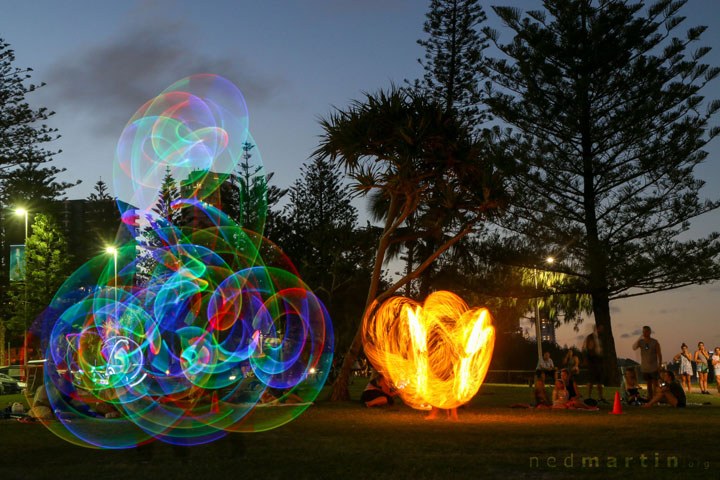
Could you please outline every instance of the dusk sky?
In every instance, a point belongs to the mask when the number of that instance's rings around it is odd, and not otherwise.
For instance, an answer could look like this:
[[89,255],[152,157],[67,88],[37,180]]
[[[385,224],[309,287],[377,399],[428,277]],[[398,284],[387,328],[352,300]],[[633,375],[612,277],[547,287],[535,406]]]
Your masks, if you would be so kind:
[[[316,0],[212,1],[202,2],[141,0],[120,2],[30,0],[3,2],[0,7],[0,35],[16,52],[15,66],[34,68],[32,81],[48,84],[29,98],[34,105],[46,106],[57,112],[50,124],[59,128],[62,138],[53,145],[63,150],[54,164],[68,169],[62,179],[84,181],[69,192],[69,198],[85,198],[100,177],[111,185],[115,144],[126,122],[139,106],[180,78],[197,73],[216,73],[234,82],[245,95],[250,114],[250,128],[268,172],[276,172],[274,183],[288,187],[299,174],[299,169],[316,147],[321,130],[317,119],[361,96],[363,91],[373,91],[423,75],[417,60],[425,52],[415,42],[423,36],[422,27],[429,1],[423,0]],[[611,304],[614,331],[619,356],[639,359],[629,347],[645,324],[651,325],[662,346],[665,359],[679,352],[682,341],[694,348],[701,339],[710,347],[720,345],[720,283],[617,301]],[[709,26],[700,43],[715,48],[704,60],[714,66],[720,65],[720,12],[713,1],[691,0],[683,11],[687,18],[681,30],[700,24]],[[695,173],[707,182],[703,195],[716,200],[720,195],[720,147],[718,139],[711,146],[709,159]],[[511,41],[510,33],[503,29],[488,5],[495,4],[534,8],[540,1],[481,2],[488,11],[488,24],[501,30],[501,42]],[[720,230],[720,212],[714,212],[695,221],[688,238]],[[579,345],[593,322],[586,322],[577,333],[566,325],[558,331],[560,344]],[[720,80],[703,93],[710,98],[720,98]],[[359,199],[357,205],[362,211],[365,202]]]

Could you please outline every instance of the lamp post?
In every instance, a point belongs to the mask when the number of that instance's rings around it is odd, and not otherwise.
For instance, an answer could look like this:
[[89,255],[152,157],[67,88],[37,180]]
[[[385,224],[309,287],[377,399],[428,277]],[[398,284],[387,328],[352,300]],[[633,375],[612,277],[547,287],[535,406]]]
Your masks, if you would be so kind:
[[18,208],[15,213],[18,215],[24,216],[25,226],[24,246],[25,250],[23,260],[25,264],[23,269],[24,283],[24,314],[23,318],[24,322],[23,355],[24,364],[27,369],[27,314],[28,292],[28,286],[27,277],[28,273],[27,268],[27,250],[28,228],[28,222],[29,212],[22,208]]
[[117,316],[117,295],[118,281],[117,260],[118,250],[111,246],[106,248],[106,252],[113,255],[114,265],[114,294],[115,310],[116,318]]
[[[539,304],[538,297],[535,297],[535,312],[536,334],[536,338],[538,354],[538,360],[541,361],[543,357],[542,344],[541,326],[539,312]],[[538,286],[537,279],[537,265],[534,268],[534,284],[536,291]],[[545,263],[549,265],[554,262],[554,257],[549,256],[545,259]]]

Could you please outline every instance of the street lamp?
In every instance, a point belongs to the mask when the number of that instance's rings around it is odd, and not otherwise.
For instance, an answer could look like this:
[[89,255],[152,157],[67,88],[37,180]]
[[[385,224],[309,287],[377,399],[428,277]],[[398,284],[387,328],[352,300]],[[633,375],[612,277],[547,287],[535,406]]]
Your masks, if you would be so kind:
[[25,251],[23,260],[25,264],[23,269],[24,283],[24,329],[23,352],[24,364],[27,368],[27,315],[28,293],[28,286],[27,277],[28,273],[27,268],[27,249],[28,227],[28,220],[29,212],[22,208],[18,208],[15,212],[17,215],[24,216],[25,224],[25,230],[24,245]]
[[[536,335],[537,348],[538,352],[538,358],[540,362],[543,357],[541,328],[539,312],[539,302],[538,297],[535,297],[535,313]],[[534,284],[536,291],[538,286],[537,281],[537,265],[534,268]],[[552,256],[548,256],[545,260],[546,264],[551,264],[554,262],[554,258]]]
[[118,279],[117,262],[117,257],[118,253],[117,249],[111,246],[106,247],[106,252],[113,255],[114,265],[114,289],[115,313],[117,318],[117,297]]

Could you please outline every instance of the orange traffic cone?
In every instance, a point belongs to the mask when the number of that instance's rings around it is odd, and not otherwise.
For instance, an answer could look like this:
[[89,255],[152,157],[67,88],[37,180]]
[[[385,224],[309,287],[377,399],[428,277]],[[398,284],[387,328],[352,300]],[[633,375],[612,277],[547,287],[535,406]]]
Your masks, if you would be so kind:
[[613,410],[608,414],[618,415],[623,415],[619,392],[615,392],[615,396]]

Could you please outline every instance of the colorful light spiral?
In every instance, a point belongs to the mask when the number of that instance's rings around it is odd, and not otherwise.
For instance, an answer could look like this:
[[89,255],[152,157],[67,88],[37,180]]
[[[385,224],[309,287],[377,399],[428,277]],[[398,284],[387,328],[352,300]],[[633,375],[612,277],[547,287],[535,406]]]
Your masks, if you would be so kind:
[[[247,109],[240,91],[230,82],[216,75],[195,75],[179,81],[140,108],[125,127],[118,144],[115,168],[115,186],[123,221],[136,239],[115,250],[116,258],[100,254],[75,271],[61,287],[47,310],[36,320],[32,333],[45,353],[44,383],[52,415],[41,420],[49,429],[61,437],[84,447],[129,448],[157,439],[173,444],[190,445],[214,441],[229,432],[265,431],[291,421],[311,404],[324,384],[331,364],[334,344],[332,325],[325,307],[301,279],[289,259],[260,232],[242,228],[215,205],[220,187],[236,167],[249,137]],[[159,189],[168,171],[178,181],[183,196],[170,206],[184,219],[176,225],[158,213]]]
[[404,297],[393,297],[386,301],[365,318],[363,325],[363,342],[366,355],[375,368],[398,389],[404,402],[414,408],[426,409],[432,406],[445,409],[455,408],[468,402],[476,394],[483,382],[491,360],[495,338],[490,312],[483,308],[470,309],[464,301],[452,292],[438,291],[428,296],[423,305]]

